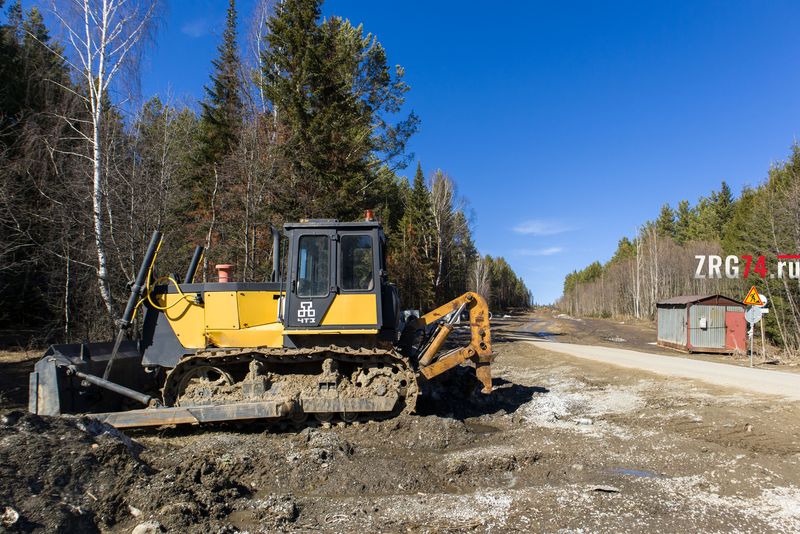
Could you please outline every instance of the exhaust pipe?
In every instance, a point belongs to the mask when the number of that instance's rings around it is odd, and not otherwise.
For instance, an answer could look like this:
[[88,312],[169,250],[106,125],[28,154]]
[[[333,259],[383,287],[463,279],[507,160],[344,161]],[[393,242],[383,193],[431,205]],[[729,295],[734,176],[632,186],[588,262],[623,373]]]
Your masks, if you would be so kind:
[[275,227],[271,225],[271,230],[273,241],[273,249],[272,253],[273,267],[271,275],[271,282],[277,282],[279,277],[280,271],[280,240],[281,238],[279,230]]
[[235,267],[233,264],[219,264],[214,266],[218,273],[218,282],[223,283],[227,283],[232,282],[232,273]]
[[192,283],[200,261],[202,257],[204,250],[203,246],[197,246],[194,252],[185,276],[183,282],[184,284],[188,284]]

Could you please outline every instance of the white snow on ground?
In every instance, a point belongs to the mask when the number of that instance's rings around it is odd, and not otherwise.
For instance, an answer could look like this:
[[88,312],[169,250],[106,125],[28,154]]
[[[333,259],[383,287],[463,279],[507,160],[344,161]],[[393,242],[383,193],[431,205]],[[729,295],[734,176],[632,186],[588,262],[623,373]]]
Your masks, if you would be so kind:
[[574,321],[579,322],[584,322],[584,320],[580,318],[576,318],[571,316],[567,314],[562,313],[555,316],[556,318]]
[[[387,512],[397,512],[400,519],[406,520],[410,517],[414,518],[422,524],[427,524],[434,529],[447,525],[450,530],[455,522],[460,528],[473,528],[481,526],[483,532],[492,532],[493,528],[505,526],[513,500],[512,496],[507,492],[501,491],[486,491],[463,495],[445,495],[419,494],[418,496],[394,497],[392,506]],[[438,497],[444,497],[446,501],[446,506],[434,504]]]
[[655,484],[676,500],[689,499],[700,513],[710,510],[724,508],[766,522],[777,531],[784,532],[800,532],[800,488],[792,487],[778,487],[764,489],[759,496],[752,498],[736,496],[723,496],[700,488],[705,487],[706,479],[700,475],[670,478],[652,478],[641,482]]
[[482,460],[489,458],[499,458],[511,457],[519,453],[519,448],[512,446],[485,446],[481,448],[474,448],[451,452],[446,455],[448,464],[457,463],[461,461]]
[[639,392],[649,387],[650,383],[644,380],[637,386],[623,388],[614,386],[599,389],[587,388],[583,383],[573,380],[561,381],[547,384],[549,392],[535,395],[532,400],[522,406],[519,411],[526,421],[534,425],[549,428],[567,428],[585,434],[598,434],[611,433],[622,439],[630,439],[630,432],[601,419],[607,415],[633,412],[646,406],[644,398]]

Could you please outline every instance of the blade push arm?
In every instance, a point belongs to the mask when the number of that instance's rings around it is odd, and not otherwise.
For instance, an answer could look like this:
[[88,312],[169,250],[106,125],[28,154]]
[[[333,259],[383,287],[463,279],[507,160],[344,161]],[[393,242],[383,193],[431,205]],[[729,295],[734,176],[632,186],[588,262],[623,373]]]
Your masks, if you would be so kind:
[[[452,314],[451,319],[440,324],[428,344],[420,349],[419,360],[419,369],[424,378],[431,379],[469,359],[476,364],[476,375],[483,385],[482,393],[492,392],[490,365],[494,358],[491,349],[491,338],[488,307],[485,300],[478,293],[468,292],[420,317],[406,325],[401,338],[401,345],[409,346],[415,332],[435,323]],[[456,321],[464,309],[469,310],[471,338],[469,345],[454,349],[437,358],[436,355],[453,329]]]

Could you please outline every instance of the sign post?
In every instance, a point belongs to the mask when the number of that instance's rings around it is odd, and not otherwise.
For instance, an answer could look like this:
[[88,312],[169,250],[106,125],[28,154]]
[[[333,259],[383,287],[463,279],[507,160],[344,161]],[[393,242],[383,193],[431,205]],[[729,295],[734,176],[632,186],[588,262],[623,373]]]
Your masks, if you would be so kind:
[[[745,313],[745,318],[750,326],[748,333],[750,348],[750,367],[753,367],[754,326],[761,321],[763,315],[769,313],[769,310],[764,307],[767,302],[767,298],[757,292],[756,286],[752,286],[744,300],[743,303],[749,306]],[[763,323],[762,326],[762,346],[763,344]]]
[[753,367],[753,349],[754,327],[755,323],[760,321],[760,316],[757,311],[757,308],[753,307],[749,307],[745,313],[745,317],[749,325],[748,334],[748,339],[750,351],[749,352],[750,363],[750,367]]

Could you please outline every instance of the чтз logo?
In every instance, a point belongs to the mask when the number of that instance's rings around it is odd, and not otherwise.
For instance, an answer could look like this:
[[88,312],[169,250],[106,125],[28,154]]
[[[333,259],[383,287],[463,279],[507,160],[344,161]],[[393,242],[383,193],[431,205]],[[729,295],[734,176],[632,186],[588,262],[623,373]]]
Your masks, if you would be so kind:
[[315,311],[313,308],[313,301],[305,301],[300,303],[300,307],[297,312],[297,316],[298,322],[307,324],[311,324],[315,323]]

